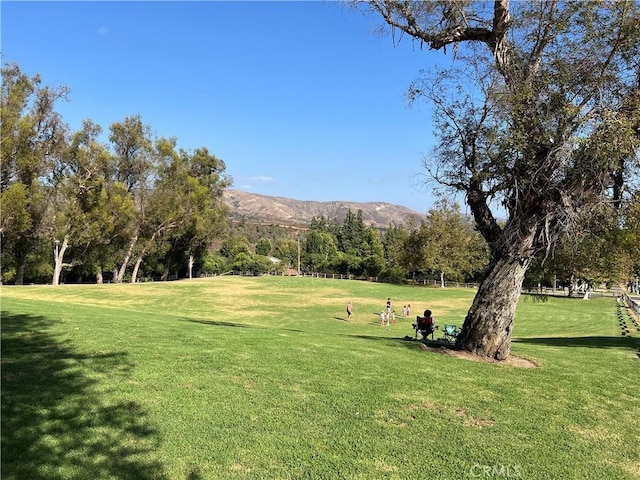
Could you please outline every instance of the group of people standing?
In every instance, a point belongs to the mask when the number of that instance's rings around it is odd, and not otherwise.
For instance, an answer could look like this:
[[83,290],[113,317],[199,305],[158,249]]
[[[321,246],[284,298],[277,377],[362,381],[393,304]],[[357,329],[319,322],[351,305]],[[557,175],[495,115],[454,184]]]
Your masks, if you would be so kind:
[[[391,298],[388,298],[386,304],[385,310],[382,310],[380,314],[380,322],[381,326],[389,326],[390,323],[395,325],[397,323],[395,310],[393,310],[392,305]],[[407,304],[403,306],[402,313],[403,319],[405,320],[409,318],[411,313],[411,305]],[[353,305],[352,301],[348,301],[346,308],[347,317],[347,321],[351,320],[353,313]]]
[[[380,316],[381,326],[389,326],[390,322],[395,325],[396,323],[396,317],[395,310],[393,310],[392,305],[391,298],[388,298],[386,304],[386,309],[380,312]],[[404,321],[405,320],[410,317],[411,309],[410,303],[403,306],[402,313]]]

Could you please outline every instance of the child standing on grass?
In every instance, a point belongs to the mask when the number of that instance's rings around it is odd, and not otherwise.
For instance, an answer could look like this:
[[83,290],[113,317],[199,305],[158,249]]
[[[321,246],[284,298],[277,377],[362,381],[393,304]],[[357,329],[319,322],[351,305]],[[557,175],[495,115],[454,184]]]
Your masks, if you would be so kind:
[[408,318],[408,314],[407,307],[405,304],[403,307],[403,320],[406,320]]
[[[395,311],[392,311],[391,316],[392,324],[395,325],[396,325],[396,318]],[[387,324],[388,326],[388,323]]]
[[386,323],[386,315],[384,311],[381,311],[380,317],[381,323],[381,327],[384,327]]
[[346,321],[350,321],[353,311],[353,308],[352,303],[353,302],[349,301],[346,308],[348,317]]

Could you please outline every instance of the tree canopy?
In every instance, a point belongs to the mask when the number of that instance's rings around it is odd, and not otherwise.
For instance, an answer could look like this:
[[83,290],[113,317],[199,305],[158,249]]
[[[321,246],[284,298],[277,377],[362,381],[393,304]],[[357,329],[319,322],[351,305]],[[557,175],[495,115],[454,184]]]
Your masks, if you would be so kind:
[[[424,162],[433,179],[446,190],[462,193],[490,252],[490,264],[457,341],[459,347],[481,355],[502,360],[509,355],[515,308],[525,274],[538,256],[548,254],[564,233],[574,231],[586,214],[608,200],[618,205],[627,198],[633,177],[637,179],[640,117],[640,21],[638,4],[633,1],[605,2],[566,2],[555,0],[535,2],[472,2],[460,1],[424,2],[372,0],[363,3],[395,31],[399,31],[432,50],[452,48],[453,66],[430,72],[409,88],[410,99],[427,98],[435,107],[434,132],[439,144]],[[505,211],[506,221],[499,222],[496,206]]]
[[224,162],[213,155],[204,147],[192,151],[178,150],[175,139],[153,138],[150,129],[137,114],[109,127],[108,143],[103,140],[102,127],[86,119],[79,131],[71,132],[55,109],[57,102],[67,99],[68,89],[43,87],[39,76],[29,77],[14,63],[2,68],[1,125],[1,169],[3,272],[13,271],[13,282],[22,285],[27,267],[31,269],[30,278],[42,278],[50,269],[51,248],[55,245],[52,284],[57,284],[64,265],[75,270],[78,276],[94,276],[101,283],[103,271],[113,271],[113,281],[121,282],[128,268],[135,262],[131,277],[133,282],[141,262],[150,256],[162,265],[164,276],[179,263],[208,247],[212,237],[220,233],[226,224],[226,207],[222,200],[222,192],[230,183]]

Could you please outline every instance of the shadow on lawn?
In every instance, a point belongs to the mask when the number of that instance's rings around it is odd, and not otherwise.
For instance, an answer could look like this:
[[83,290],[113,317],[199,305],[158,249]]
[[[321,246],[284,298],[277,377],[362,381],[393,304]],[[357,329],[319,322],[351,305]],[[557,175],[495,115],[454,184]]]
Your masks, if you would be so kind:
[[[587,336],[585,337],[549,337],[521,338],[513,339],[512,343],[532,344],[559,347],[568,347],[629,349],[637,352],[637,356],[640,357],[640,338],[626,336],[622,337]],[[390,346],[403,346],[411,350],[423,348],[422,345],[433,348],[445,348],[455,350],[454,345],[439,341],[415,339],[408,335],[404,337],[392,337],[372,335],[348,335],[350,337],[383,343]]]
[[206,325],[219,326],[227,327],[246,328],[259,328],[261,327],[256,327],[252,325],[240,323],[210,320],[195,319],[189,318],[184,318],[181,320],[194,323],[198,323]]
[[151,459],[159,443],[157,434],[149,425],[140,405],[133,401],[122,401],[109,404],[94,390],[100,381],[89,377],[103,375],[127,375],[132,367],[125,352],[100,352],[81,354],[74,351],[71,341],[46,332],[56,321],[40,316],[18,315],[3,311],[2,322],[2,380],[1,403],[2,440],[1,478],[6,479],[116,478],[121,479],[166,479],[161,463]]
[[358,335],[350,334],[349,337],[380,342],[392,346],[401,346],[413,350],[420,349],[423,344],[428,346],[441,347],[448,347],[448,345],[441,344],[435,341],[428,341],[416,340],[415,338],[408,335],[403,337],[392,337],[372,335],[364,335],[362,334]]
[[629,349],[636,350],[640,349],[640,338],[636,338],[625,336],[616,337],[614,336],[585,336],[583,337],[549,337],[519,338],[513,339],[512,343],[543,345],[559,347],[575,347],[604,348]]
[[[268,328],[249,324],[222,321],[210,320],[197,319],[189,318],[184,318],[180,320],[193,323],[197,323],[205,325],[225,327],[241,328],[254,329],[260,329],[265,330]],[[286,331],[299,332],[303,332],[305,330],[285,328],[280,329]]]

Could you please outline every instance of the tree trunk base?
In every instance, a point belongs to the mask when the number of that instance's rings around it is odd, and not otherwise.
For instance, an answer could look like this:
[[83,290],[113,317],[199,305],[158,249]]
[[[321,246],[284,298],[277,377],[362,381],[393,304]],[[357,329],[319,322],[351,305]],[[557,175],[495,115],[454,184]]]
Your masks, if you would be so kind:
[[489,266],[487,273],[478,290],[456,342],[456,347],[481,357],[502,361],[509,358],[515,313],[524,278],[529,262],[507,257],[496,261]]

